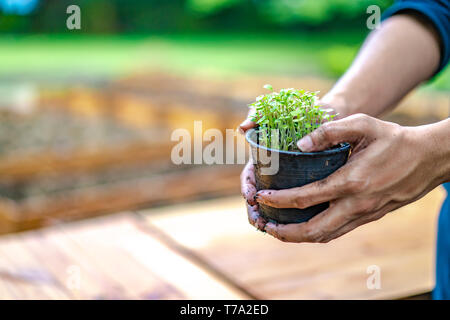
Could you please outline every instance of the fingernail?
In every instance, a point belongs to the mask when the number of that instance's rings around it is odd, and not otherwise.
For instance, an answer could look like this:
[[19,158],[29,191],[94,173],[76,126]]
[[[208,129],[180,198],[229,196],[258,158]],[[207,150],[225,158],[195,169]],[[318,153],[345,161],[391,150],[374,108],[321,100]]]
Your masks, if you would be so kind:
[[261,227],[258,222],[258,220],[257,218],[255,222],[255,226],[259,231],[264,232],[266,232]]
[[265,197],[271,194],[271,192],[265,191],[258,191],[255,195],[255,201],[261,203],[265,204],[266,203],[266,199]]
[[270,234],[270,230],[271,232],[274,227],[275,229],[275,224],[271,222],[269,222],[265,224],[264,230],[268,233]]
[[257,193],[254,198],[254,200],[258,203],[264,203],[264,197],[263,199],[264,194],[260,193],[259,194]]
[[312,149],[313,147],[313,142],[310,136],[306,136],[297,142],[297,146],[298,146],[300,150],[306,152]]
[[248,129],[248,128],[252,126],[252,121],[248,119],[246,119],[239,125],[239,129],[241,133],[245,133],[244,128]]
[[265,228],[266,223],[264,221],[260,221],[260,225],[258,226],[260,231],[263,231],[261,232],[266,233]]

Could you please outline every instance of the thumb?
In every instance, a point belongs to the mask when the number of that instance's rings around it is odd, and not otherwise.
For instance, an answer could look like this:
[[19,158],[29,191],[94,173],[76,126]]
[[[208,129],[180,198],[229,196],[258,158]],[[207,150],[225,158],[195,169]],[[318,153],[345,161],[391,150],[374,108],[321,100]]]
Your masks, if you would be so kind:
[[244,133],[248,130],[254,127],[256,127],[256,123],[251,120],[255,114],[256,112],[254,108],[252,108],[249,112],[247,118],[240,124],[238,128],[239,132],[243,134]]
[[244,133],[248,130],[256,126],[256,123],[247,118],[247,119],[242,122],[239,126],[238,128],[239,130],[242,134]]
[[347,142],[353,145],[357,144],[363,138],[371,134],[375,119],[363,114],[356,114],[358,115],[353,115],[340,120],[324,123],[317,129],[297,142],[297,145],[300,150],[304,152],[311,152],[324,150],[340,143]]

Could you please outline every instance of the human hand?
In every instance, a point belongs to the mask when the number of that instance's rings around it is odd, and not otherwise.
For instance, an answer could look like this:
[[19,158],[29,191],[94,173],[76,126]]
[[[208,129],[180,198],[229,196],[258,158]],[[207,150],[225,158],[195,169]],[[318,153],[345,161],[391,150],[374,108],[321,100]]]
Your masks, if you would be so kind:
[[[257,190],[256,191],[255,169],[251,158],[244,168],[241,174],[241,193],[247,203],[247,210],[249,223],[253,225],[261,231],[263,231],[267,222],[258,212],[258,204],[255,198]],[[255,127],[256,123],[251,120],[255,113],[255,109],[251,108],[246,119],[239,125],[238,129],[242,135],[248,130]],[[341,115],[339,106],[337,102],[333,103],[331,102],[319,101],[318,104],[326,108],[333,109],[337,115],[336,119]],[[323,99],[326,100],[327,96]]]
[[[343,142],[349,142],[353,147],[351,156],[346,164],[327,178],[301,187],[283,190],[262,190],[256,193],[255,202],[278,208],[305,208],[321,203],[329,201],[330,207],[305,223],[295,224],[285,224],[266,223],[264,231],[281,240],[288,242],[328,242],[366,223],[379,219],[389,212],[416,200],[423,196],[444,181],[448,168],[448,154],[442,155],[439,151],[439,144],[431,126],[413,127],[402,127],[396,124],[379,120],[363,114],[358,114],[337,121],[326,123],[298,142],[299,149],[306,152],[320,151]],[[259,229],[261,222],[256,210],[256,206],[252,206],[248,217],[256,220]],[[243,171],[242,177],[244,182],[251,176],[251,166]],[[243,191],[252,189],[247,186]]]
[[247,206],[248,220],[251,225],[255,226],[259,230],[263,232],[267,222],[263,217],[261,217],[258,211],[258,204],[255,198],[257,192],[256,188],[255,173],[255,169],[252,160],[250,159],[244,168],[241,174],[241,193],[245,200],[246,198]]

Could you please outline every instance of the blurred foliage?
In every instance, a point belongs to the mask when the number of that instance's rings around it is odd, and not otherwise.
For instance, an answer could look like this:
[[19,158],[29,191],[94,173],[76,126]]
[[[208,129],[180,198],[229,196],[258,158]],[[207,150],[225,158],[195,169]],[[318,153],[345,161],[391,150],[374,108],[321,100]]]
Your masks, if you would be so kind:
[[321,61],[325,70],[330,74],[334,76],[339,76],[343,74],[350,65],[355,57],[358,50],[358,46],[330,45],[327,49],[321,52]]
[[[356,1],[340,0],[127,0],[79,0],[75,3],[80,6],[82,14],[82,32],[89,33],[106,33],[129,32],[135,33],[148,32],[192,31],[197,30],[267,30],[291,28],[317,28],[326,29],[339,27],[348,28],[364,26],[367,5],[377,4],[384,10],[393,0],[360,0]],[[75,2],[71,0],[40,0],[34,11],[27,15],[11,13],[4,8],[0,12],[0,31],[29,33],[30,32],[61,32],[66,31],[66,8]],[[24,0],[0,0],[0,4],[4,3],[19,2]]]
[[241,0],[187,0],[186,2],[187,6],[186,7],[189,11],[203,15],[207,15],[214,14],[223,10],[228,9],[233,6],[239,5],[239,2],[244,2]]
[[[348,68],[369,30],[365,26],[367,5],[378,4],[383,11],[393,0],[161,0],[76,0],[82,12],[82,30],[68,32],[66,28],[67,8],[74,0],[0,0],[0,59],[3,76],[36,74],[40,75],[105,74],[150,68],[185,72],[218,73],[224,74],[253,73],[296,75],[312,74],[337,78]],[[23,11],[15,13],[1,5],[15,1],[38,1],[37,6],[30,13]],[[450,69],[432,79],[430,88],[447,91],[450,87]]]
[[366,0],[351,1],[345,0],[316,0],[312,1],[304,0],[269,0],[265,1],[261,1],[262,5],[262,9],[271,20],[281,24],[293,23],[300,22],[312,25],[327,24],[339,21],[354,20],[364,15],[368,6],[375,4],[379,5],[382,10],[386,8],[393,2],[389,0],[378,0],[380,1]]
[[[216,77],[238,77],[248,74],[260,76],[279,75],[296,77],[309,76],[336,78],[344,72],[357,52],[365,35],[360,32],[351,32],[329,31],[325,33],[321,32],[238,33],[229,32],[193,33],[183,33],[160,35],[88,35],[80,34],[0,36],[0,79],[22,78],[27,79],[63,79],[77,77],[100,78],[149,71],[165,71],[191,76],[202,75]],[[424,89],[448,91],[450,87],[450,67],[427,83]]]
[[[19,35],[0,37],[0,54],[2,74],[16,75],[25,74],[99,74],[97,75],[136,71],[146,69],[164,69],[175,72],[225,75],[238,75],[242,73],[300,75],[311,74],[333,76],[344,67],[336,66],[341,62],[349,63],[349,58],[333,57],[344,52],[355,53],[365,35],[358,32],[327,32],[326,43],[321,32],[245,33],[220,32],[202,33],[196,32],[165,35],[138,35],[116,36],[72,34],[56,35]],[[327,54],[328,48],[332,48],[332,55]]]

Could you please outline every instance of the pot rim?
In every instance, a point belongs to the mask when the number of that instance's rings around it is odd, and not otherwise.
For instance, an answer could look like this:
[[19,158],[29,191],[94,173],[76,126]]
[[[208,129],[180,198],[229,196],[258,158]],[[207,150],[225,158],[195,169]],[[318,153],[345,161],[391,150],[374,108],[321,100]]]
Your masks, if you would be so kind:
[[282,154],[299,155],[310,156],[325,155],[329,155],[343,152],[349,150],[351,146],[348,142],[341,143],[341,147],[314,152],[289,151],[279,150],[265,147],[258,144],[251,139],[250,140],[250,135],[257,130],[254,129],[256,128],[252,128],[248,130],[247,131],[245,135],[245,136],[248,143],[257,148],[263,149],[272,152],[276,152]]

